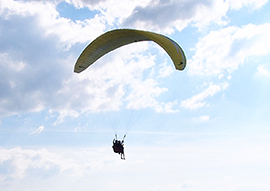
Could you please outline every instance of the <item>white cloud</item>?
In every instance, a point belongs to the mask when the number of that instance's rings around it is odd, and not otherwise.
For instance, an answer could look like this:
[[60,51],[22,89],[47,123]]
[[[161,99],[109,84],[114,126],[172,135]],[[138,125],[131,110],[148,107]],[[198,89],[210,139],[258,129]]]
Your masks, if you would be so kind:
[[[45,179],[48,176],[57,176],[63,173],[68,172],[69,176],[78,178],[90,169],[86,167],[90,164],[86,163],[82,164],[77,162],[70,158],[70,156],[66,157],[64,152],[57,152],[57,153],[49,151],[46,149],[40,149],[36,150],[30,149],[24,149],[17,147],[18,148],[8,149],[0,148],[1,157],[0,158],[0,164],[6,163],[10,164],[4,168],[11,169],[9,173],[5,174],[4,182],[9,183],[7,182],[21,179],[28,178],[34,175],[44,176]],[[92,155],[95,153],[89,151],[81,154],[79,151],[79,154]],[[91,156],[87,156],[88,161],[91,161]],[[83,158],[80,158],[81,162],[82,162]],[[76,151],[74,154],[76,155]]]
[[268,0],[247,0],[249,1],[241,0],[236,1],[210,0],[191,0],[193,1],[187,0],[182,1],[172,0],[164,1],[160,0],[158,1],[152,1],[148,4],[143,6],[139,6],[134,9],[132,14],[128,17],[124,21],[123,25],[131,26],[137,28],[142,28],[148,30],[153,30],[165,33],[173,33],[175,29],[180,31],[189,25],[194,25],[200,28],[207,26],[213,23],[220,25],[224,25],[228,24],[228,19],[225,14],[231,9],[239,9],[245,6],[250,7],[253,9],[257,9],[263,6]]
[[219,75],[226,71],[228,72],[232,72],[238,68],[240,64],[244,64],[247,59],[257,56],[265,55],[270,53],[270,48],[268,45],[270,42],[270,24],[258,25],[249,24],[240,28],[238,27],[229,27],[216,31],[212,31],[198,42],[195,49],[195,54],[192,59],[188,60],[189,65],[188,69],[190,75]]
[[0,61],[1,70],[0,73],[1,78],[1,82],[0,105],[1,103],[0,112],[1,116],[4,117],[7,115],[14,114],[22,110],[26,111],[35,112],[44,109],[43,101],[39,100],[40,96],[39,88],[35,89],[34,86],[36,85],[32,78],[35,74],[30,75],[25,71],[29,71],[29,65],[26,61],[18,60],[18,56],[13,56],[7,53],[0,54],[1,63]]
[[[186,134],[167,133],[158,135],[159,139],[155,146],[143,145],[130,146],[126,151],[126,161],[120,160],[118,155],[114,154],[111,147],[85,148],[77,149],[79,148],[29,149],[16,148],[8,149],[0,148],[0,158],[1,172],[5,172],[5,174],[0,173],[0,190],[55,190],[53,189],[70,191],[75,189],[83,190],[87,188],[90,190],[110,190],[115,191],[123,188],[133,191],[148,188],[151,190],[165,189],[175,190],[189,187],[191,191],[200,188],[203,190],[215,190],[222,185],[222,191],[229,190],[237,190],[239,187],[244,188],[239,190],[251,190],[247,188],[254,187],[258,190],[268,189],[270,184],[267,180],[270,156],[266,151],[269,147],[269,137],[255,135],[249,136],[244,135],[231,137],[215,134],[198,134],[194,133]],[[143,175],[130,177],[129,174],[142,174]],[[145,179],[149,176],[154,177],[145,182]],[[257,172],[260,177],[253,178]],[[190,140],[183,143],[183,138]],[[164,173],[159,173],[161,168]],[[115,176],[116,171],[120,175]],[[176,139],[180,142],[172,141]],[[211,169],[205,171],[201,169]],[[99,183],[104,181],[104,185]],[[47,186],[42,186],[45,182]],[[121,181],[118,180],[121,175]]]
[[86,6],[89,6],[89,8],[97,7],[100,3],[108,1],[106,0],[65,0],[67,3],[72,4],[77,8],[82,8]]
[[260,76],[270,77],[270,72],[267,66],[265,65],[259,65],[257,69],[257,73],[256,74]]
[[137,109],[151,107],[156,107],[160,108],[157,110],[159,111],[163,110],[161,105],[159,105],[159,104],[155,98],[159,96],[159,95],[168,90],[165,88],[160,88],[157,83],[152,79],[148,79],[144,81],[132,81],[134,82],[130,84],[132,88],[132,89],[131,93],[127,96],[126,100],[128,101],[128,105],[127,106],[128,108]]
[[253,9],[257,9],[261,7],[265,4],[266,4],[268,0],[227,0],[226,2],[230,5],[231,9],[239,9],[245,6],[250,7]]
[[44,126],[41,126],[39,127],[34,131],[29,134],[31,135],[37,135],[41,133],[44,129]]
[[58,91],[58,96],[64,98],[65,102],[61,108],[57,109],[62,114],[57,123],[62,121],[66,115],[76,116],[80,113],[73,113],[77,111],[82,113],[89,112],[95,112],[116,110],[127,107],[132,109],[153,108],[158,112],[177,112],[173,108],[176,104],[174,100],[166,102],[158,101],[158,97],[168,89],[159,86],[161,85],[156,81],[166,76],[172,71],[165,71],[164,64],[160,66],[155,63],[155,57],[150,54],[145,55],[144,52],[148,52],[149,43],[145,42],[140,42],[129,45],[112,52],[98,60],[98,61],[87,70],[79,74],[75,74],[68,80],[66,80],[62,89]]
[[159,76],[159,77],[163,78],[167,77],[173,73],[174,71],[174,70],[171,64],[169,66],[166,62],[161,64],[160,63]]
[[[32,1],[28,2],[9,0],[2,0],[0,9],[3,17],[7,19],[11,19],[12,17],[17,15],[25,17],[34,17],[38,24],[43,30],[43,35],[50,35],[55,36],[61,41],[57,43],[62,43],[62,46],[69,48],[76,43],[84,43],[88,42],[102,33],[105,29],[105,20],[97,15],[93,18],[86,19],[83,21],[73,21],[67,18],[61,17],[56,9],[57,3],[50,1]],[[95,28],[95,30],[92,29]]]
[[131,15],[135,7],[139,6],[143,6],[147,5],[150,1],[151,0],[140,0],[134,1],[126,0],[122,0],[120,4],[117,0],[90,0],[92,1],[84,0],[66,0],[66,1],[75,5],[76,7],[81,8],[86,7],[90,9],[91,10],[97,10],[101,12],[100,17],[101,18],[109,25],[109,28],[113,26],[119,26],[121,22],[122,23],[124,19]]
[[192,119],[198,122],[204,122],[209,120],[210,118],[210,116],[204,115],[205,116],[201,116],[197,118]]
[[226,13],[231,9],[239,9],[243,7],[250,7],[253,9],[257,9],[266,4],[267,0],[225,0],[227,1],[219,0],[186,0],[182,1],[172,0],[164,1],[160,0],[156,1],[150,0],[140,0],[136,1],[124,0],[119,3],[114,0],[93,0],[89,1],[85,0],[66,0],[66,2],[74,4],[78,8],[87,7],[91,10],[99,10],[101,13],[101,18],[111,26],[115,25],[118,26],[130,26],[137,28],[148,30],[154,30],[158,32],[171,33],[176,29],[180,31],[190,24],[193,24],[199,27],[207,26],[212,23],[216,23],[220,25],[228,24]]
[[222,90],[226,89],[228,85],[227,83],[219,85],[216,85],[212,83],[210,83],[208,88],[206,90],[199,94],[192,96],[190,99],[184,100],[181,102],[181,106],[188,109],[196,109],[205,106],[206,102],[204,101],[205,99],[214,95]]
[[102,33],[105,26],[103,22],[97,17],[83,21],[74,22],[69,19],[61,17],[56,10],[57,1],[24,1],[2,0],[0,10],[0,37],[1,51],[0,56],[1,60],[0,65],[2,69],[0,72],[1,78],[0,109],[1,117],[3,117],[22,112],[31,112],[40,111],[47,108],[53,109],[61,113],[58,122],[63,120],[63,114],[68,114],[75,115],[74,111],[63,111],[64,100],[56,95],[63,87],[63,81],[69,78],[72,73],[72,66],[75,60],[72,52],[65,52],[70,46],[76,43],[83,43],[88,42],[96,36]]
[[168,33],[172,33],[176,29],[180,31],[190,24],[190,23],[194,22],[198,25],[208,25],[212,20],[220,21],[225,14],[228,8],[227,9],[222,0],[216,1],[177,1],[169,0],[171,1],[152,1],[146,6],[139,6],[135,8],[132,14],[127,18],[123,24],[129,26],[162,32]]

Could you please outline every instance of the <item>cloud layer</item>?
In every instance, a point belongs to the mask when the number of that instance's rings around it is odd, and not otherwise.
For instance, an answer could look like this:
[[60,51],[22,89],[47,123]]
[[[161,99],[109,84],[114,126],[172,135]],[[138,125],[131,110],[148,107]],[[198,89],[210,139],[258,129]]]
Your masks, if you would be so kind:
[[[19,147],[11,149],[0,148],[0,187],[4,190],[8,190],[25,189],[34,190],[38,189],[42,191],[50,189],[69,190],[75,190],[74,186],[82,190],[87,189],[111,190],[115,191],[124,188],[131,190],[140,190],[144,188],[161,189],[171,188],[170,189],[188,188],[195,191],[198,187],[210,190],[215,190],[218,186],[223,185],[221,190],[229,190],[255,188],[258,190],[268,189],[270,185],[267,181],[268,166],[269,156],[266,151],[269,146],[268,137],[260,136],[253,136],[245,139],[241,138],[225,138],[221,136],[216,136],[212,139],[203,140],[197,139],[197,136],[206,137],[210,135],[197,135],[193,134],[184,136],[191,141],[172,146],[167,142],[166,147],[160,143],[156,143],[157,147],[151,147],[147,146],[139,147],[130,146],[126,161],[119,160],[119,156],[111,152],[111,148],[105,148],[101,147],[97,148],[65,149],[24,149]],[[167,138],[169,140],[176,139],[175,135],[163,135],[160,135],[160,141]],[[254,179],[254,174],[258,173],[262,176]],[[202,120],[207,120],[207,117],[202,117]],[[151,179],[144,180],[151,175]],[[160,173],[161,168],[164,173]],[[120,178],[125,181],[119,181]],[[167,157],[171,155],[175,157]]]

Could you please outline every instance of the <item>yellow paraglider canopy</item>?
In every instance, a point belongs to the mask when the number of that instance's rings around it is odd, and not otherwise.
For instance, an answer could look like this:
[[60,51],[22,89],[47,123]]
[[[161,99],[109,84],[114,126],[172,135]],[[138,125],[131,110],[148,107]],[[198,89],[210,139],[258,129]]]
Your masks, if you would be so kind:
[[168,54],[172,60],[177,70],[184,70],[186,63],[186,58],[184,53],[180,46],[176,42],[169,38],[163,35],[151,32],[131,29],[116,29],[118,30],[113,30],[105,33],[100,36],[90,43],[83,51],[79,57],[75,65],[74,72],[79,73],[86,69],[101,57],[109,52],[118,48],[125,45],[136,42],[145,41],[153,41],[162,47]]

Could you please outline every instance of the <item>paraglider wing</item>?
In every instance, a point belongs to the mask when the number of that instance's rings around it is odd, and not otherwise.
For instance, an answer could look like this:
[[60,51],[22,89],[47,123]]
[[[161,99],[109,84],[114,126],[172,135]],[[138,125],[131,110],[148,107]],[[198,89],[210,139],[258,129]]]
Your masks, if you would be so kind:
[[74,72],[79,73],[87,68],[91,65],[97,60],[109,52],[118,48],[125,45],[136,42],[145,41],[153,41],[162,47],[168,54],[172,60],[177,70],[183,70],[186,65],[186,60],[185,55],[183,51],[179,45],[174,41],[166,36],[151,32],[138,30],[128,29],[116,29],[118,30],[113,30],[105,33],[100,36],[90,43],[83,51],[79,57],[75,65]]

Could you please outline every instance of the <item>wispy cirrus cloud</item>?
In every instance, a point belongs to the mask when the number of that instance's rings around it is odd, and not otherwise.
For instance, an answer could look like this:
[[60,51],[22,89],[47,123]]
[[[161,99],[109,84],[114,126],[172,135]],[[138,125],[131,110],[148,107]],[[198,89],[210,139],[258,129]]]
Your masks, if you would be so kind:
[[206,98],[211,97],[222,90],[224,90],[228,87],[228,83],[221,84],[219,85],[211,83],[210,83],[207,89],[203,91],[203,92],[193,96],[190,98],[186,100],[181,101],[181,106],[187,109],[196,109],[202,107],[206,105],[206,103],[205,99],[208,99]]
[[37,129],[30,133],[30,135],[39,135],[42,131],[43,133],[44,127],[45,126],[41,126],[37,128]]

